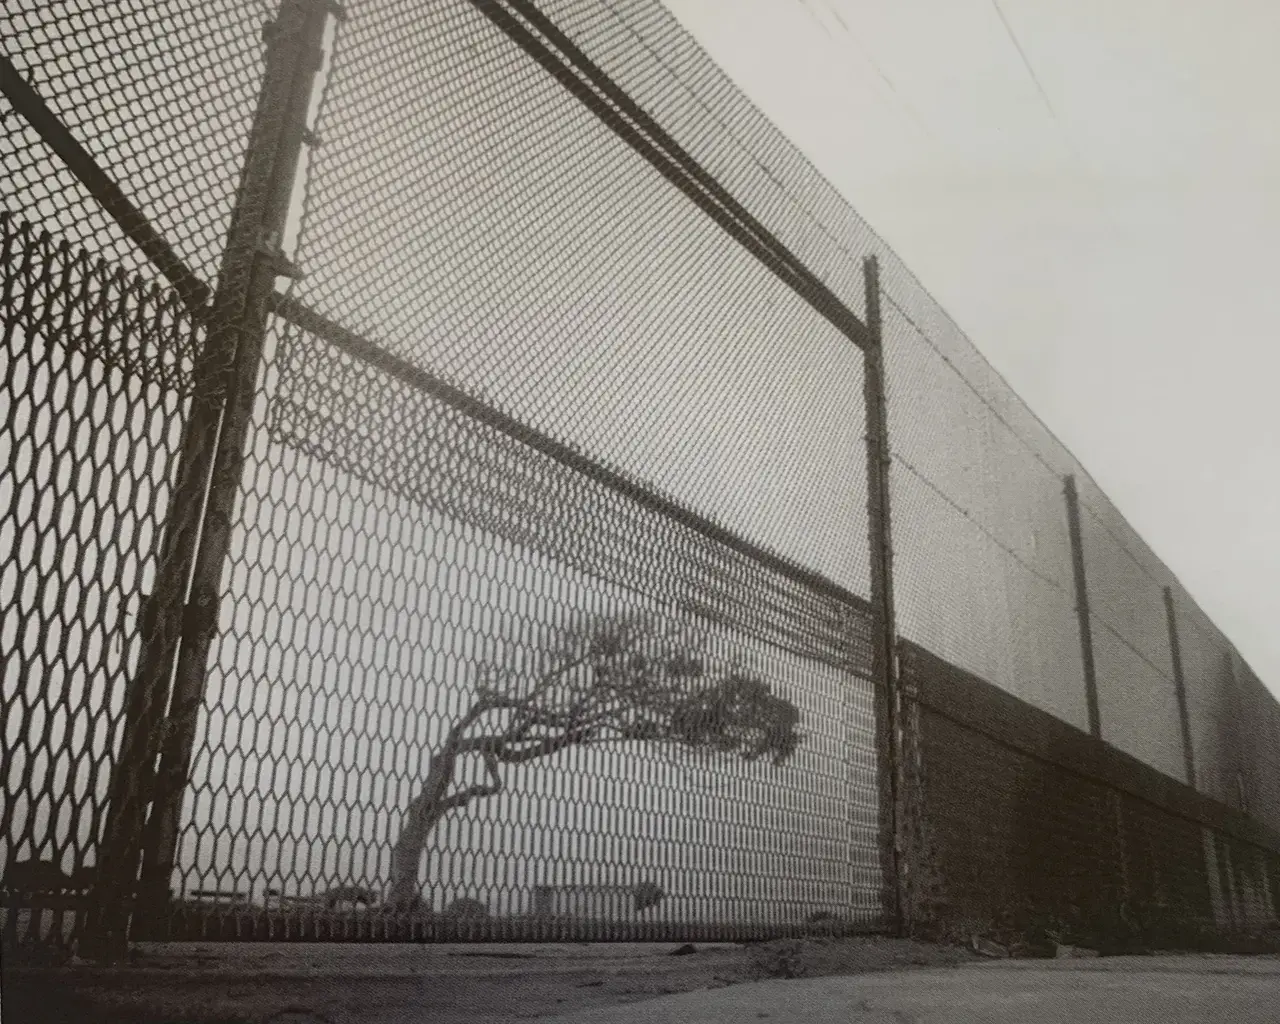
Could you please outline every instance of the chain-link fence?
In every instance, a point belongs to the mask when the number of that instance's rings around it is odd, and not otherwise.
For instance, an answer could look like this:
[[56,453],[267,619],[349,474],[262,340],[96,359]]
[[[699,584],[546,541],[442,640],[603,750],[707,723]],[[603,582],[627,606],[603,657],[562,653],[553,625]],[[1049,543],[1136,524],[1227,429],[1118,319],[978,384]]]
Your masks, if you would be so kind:
[[906,270],[889,256],[884,267],[885,328],[898,628],[903,636],[1034,705],[1101,738],[1144,763],[1276,828],[1280,827],[1280,705],[1069,452],[1032,413]]
[[[167,279],[194,300],[193,329],[212,323],[203,352],[235,340],[241,369],[212,374],[223,422],[199,455],[212,479],[202,535],[185,556],[189,583],[172,678],[127,665],[116,688],[170,704],[164,722],[138,725],[146,751],[130,749],[122,723],[104,731],[107,752],[150,807],[140,855],[144,896],[168,888],[167,921],[190,933],[395,935],[744,934],[802,925],[869,926],[884,918],[867,601],[866,501],[860,322],[779,238],[810,220],[722,125],[720,151],[765,191],[780,227],[766,227],[606,77],[654,73],[654,56],[641,46],[607,71],[586,53],[627,29],[607,7],[576,27],[577,49],[542,23],[536,40],[500,19],[498,5],[438,4],[400,31],[405,5],[369,4],[341,21],[314,7],[332,63],[306,109],[323,139],[274,238],[299,232],[306,283],[270,300],[256,376],[243,375],[245,343],[217,317],[255,171],[250,108],[242,105],[229,203],[206,196],[229,252],[201,263],[199,244],[171,245]],[[102,825],[83,849],[18,809],[8,863],[36,874],[42,865],[101,884]],[[92,229],[112,256],[144,234],[187,240],[201,216],[170,226],[164,200],[140,188]],[[557,47],[614,106],[610,114],[541,70],[536,46]],[[12,207],[72,234],[79,210],[48,216],[35,173],[15,180]],[[69,172],[107,207],[92,173],[119,174],[118,164],[92,152]],[[37,123],[17,143],[33,167],[58,140]],[[222,535],[227,569],[215,563],[216,621],[200,592]],[[254,16],[247,8],[214,17],[208,37]],[[210,160],[173,170],[183,185],[221,166]],[[282,93],[277,127],[293,125],[298,106]],[[200,77],[194,42],[177,55]],[[222,457],[240,423],[240,460]],[[164,493],[150,505],[160,519],[176,501]],[[37,11],[18,27],[42,39]],[[21,707],[40,686],[15,683]],[[15,789],[56,789],[25,775]],[[36,759],[52,740],[27,739]],[[98,136],[114,157],[125,144]]]
[[[855,598],[865,545],[860,352],[781,274],[671,185],[698,187],[677,144],[612,96],[609,117],[514,48],[553,45],[499,21],[500,5],[435,4],[401,28],[405,5],[366,3],[338,30],[303,207],[299,262],[308,272],[274,329],[253,424],[223,608],[177,865],[187,887],[228,883],[255,904],[271,889],[293,898],[344,888],[373,892],[395,909],[418,900],[422,934],[454,934],[453,914],[487,934],[719,934],[800,925],[815,914],[862,925],[880,920],[878,813],[864,603]],[[650,886],[663,898],[605,921],[541,906],[535,893]],[[681,733],[680,718],[699,706],[742,721],[725,733]],[[429,782],[459,744],[480,754],[438,793]],[[574,41],[617,36],[613,13],[603,6]],[[606,72],[561,44],[596,91]],[[821,464],[802,458],[817,443],[830,453]]]
[[0,544],[6,555],[0,583],[0,644],[3,648],[4,800],[2,813],[6,889],[11,897],[33,890],[83,892],[103,834],[111,780],[119,759],[131,681],[137,673],[149,592],[155,578],[184,425],[190,411],[191,365],[203,335],[174,295],[4,213],[0,215],[0,290],[4,321],[1,447],[7,468],[0,480]]
[[8,468],[0,492],[4,666],[6,930],[49,931],[60,909],[90,910],[93,935],[118,937],[131,907],[136,934],[341,937],[752,936],[810,927],[883,927],[892,914],[892,669],[880,645],[889,608],[876,473],[875,324],[864,295],[864,257],[880,257],[897,626],[906,638],[1225,801],[1277,807],[1275,703],[1079,468],[842,199],[728,81],[655,0],[366,0],[94,5],[71,0],[7,8],[4,29],[3,435]]

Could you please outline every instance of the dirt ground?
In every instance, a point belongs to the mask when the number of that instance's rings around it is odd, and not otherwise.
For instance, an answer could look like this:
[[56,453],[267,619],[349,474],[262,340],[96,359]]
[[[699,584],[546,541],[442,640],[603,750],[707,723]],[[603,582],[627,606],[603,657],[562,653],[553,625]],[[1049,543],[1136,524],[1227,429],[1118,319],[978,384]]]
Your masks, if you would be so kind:
[[489,1024],[541,1018],[572,1011],[770,978],[801,977],[955,965],[976,958],[965,949],[880,937],[838,939],[783,940],[755,945],[705,944],[677,954],[675,944],[468,945],[437,946],[305,944],[143,944],[129,967],[6,967],[3,973],[3,1019],[18,1024],[47,1024],[69,1021],[153,1024],[301,1024],[305,1021],[333,1024],[424,1021],[433,1024]]

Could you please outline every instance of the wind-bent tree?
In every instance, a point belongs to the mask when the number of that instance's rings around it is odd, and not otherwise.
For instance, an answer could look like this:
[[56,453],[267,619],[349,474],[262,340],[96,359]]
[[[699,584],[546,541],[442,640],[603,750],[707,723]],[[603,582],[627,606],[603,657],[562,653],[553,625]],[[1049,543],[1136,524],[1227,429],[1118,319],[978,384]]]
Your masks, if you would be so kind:
[[[749,761],[768,756],[776,767],[788,761],[802,740],[799,709],[741,666],[710,667],[696,635],[667,627],[654,617],[594,619],[566,632],[565,640],[537,671],[493,673],[478,684],[473,704],[450,727],[428,763],[424,784],[408,805],[392,853],[388,908],[409,908],[419,901],[418,869],[430,832],[450,812],[503,791],[505,768],[549,757],[569,747],[619,743],[666,744],[689,751],[736,756]],[[485,780],[471,786],[454,782],[462,760],[480,758]]]

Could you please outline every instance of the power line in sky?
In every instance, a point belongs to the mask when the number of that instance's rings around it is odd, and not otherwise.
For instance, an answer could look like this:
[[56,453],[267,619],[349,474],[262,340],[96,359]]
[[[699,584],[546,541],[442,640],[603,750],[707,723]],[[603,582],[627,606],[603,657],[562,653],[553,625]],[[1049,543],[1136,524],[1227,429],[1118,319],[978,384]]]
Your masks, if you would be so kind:
[[1109,209],[1103,189],[1085,160],[1052,101],[1041,79],[1006,15],[999,0],[990,0],[1008,38],[1016,51],[1027,73],[1056,127],[1082,178],[1093,191],[1098,210],[1111,232],[1118,237],[1121,233]]
[[[898,104],[902,107],[921,132],[935,143],[939,141],[915,108],[906,98],[883,68],[874,58],[866,48],[861,45],[847,23],[830,0],[814,0],[821,3],[838,23],[863,60],[889,90]],[[834,44],[835,38],[830,29],[807,0],[797,0],[808,16],[817,24]]]
[[990,0],[1002,24],[1007,35],[1017,52],[1027,72],[1045,105],[1056,122],[1061,126],[1061,121],[1057,112],[1025,50],[1007,18],[998,0]]
[[[1112,214],[1103,188],[1081,153],[1029,56],[998,0],[990,0],[1005,33],[1057,130],[1058,136],[1081,181],[1092,194],[1098,213],[1111,234],[1118,238],[1123,235]],[[807,17],[817,25],[834,45],[839,45],[829,23],[819,12],[819,4],[838,25],[850,44],[888,90],[893,100],[910,118],[920,132],[941,149],[946,147],[880,64],[862,43],[838,9],[836,0],[796,0]]]

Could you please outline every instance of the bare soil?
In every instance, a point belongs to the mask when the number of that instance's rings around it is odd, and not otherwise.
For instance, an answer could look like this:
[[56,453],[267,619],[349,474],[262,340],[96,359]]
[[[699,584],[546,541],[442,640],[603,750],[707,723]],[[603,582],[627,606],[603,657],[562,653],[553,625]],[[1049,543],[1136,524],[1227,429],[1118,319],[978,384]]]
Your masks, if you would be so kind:
[[435,1024],[486,1024],[537,1019],[576,1010],[633,1002],[664,995],[780,977],[805,977],[958,965],[976,958],[963,948],[865,935],[853,938],[780,940],[766,943],[695,945],[694,951],[676,955],[677,944],[453,945],[209,944],[140,945],[130,966],[5,967],[3,974],[3,1018],[16,1024],[51,1024],[64,1021],[145,1024],[297,1024],[307,1021],[334,1024],[420,1021]]

